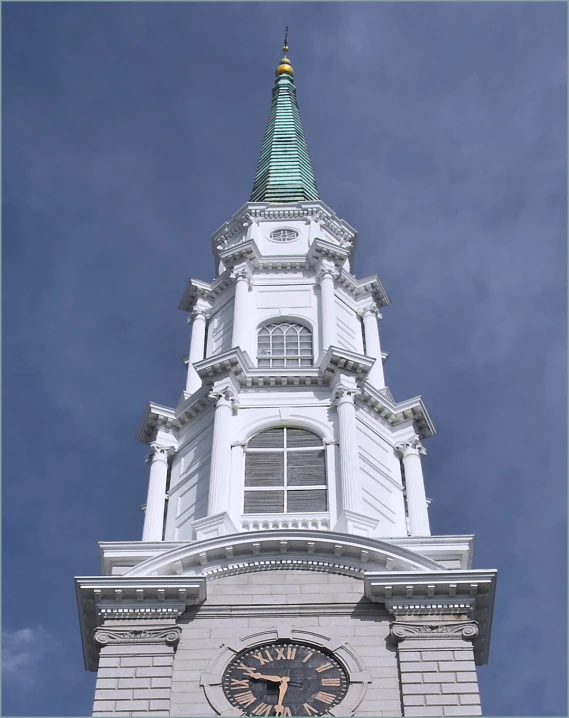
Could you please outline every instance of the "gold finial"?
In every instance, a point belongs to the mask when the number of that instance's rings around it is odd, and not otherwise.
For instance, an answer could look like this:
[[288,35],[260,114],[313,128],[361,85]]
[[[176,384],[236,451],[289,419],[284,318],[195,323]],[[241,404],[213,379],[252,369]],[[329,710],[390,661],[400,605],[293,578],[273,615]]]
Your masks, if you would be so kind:
[[282,59],[280,64],[277,68],[275,74],[278,77],[285,74],[291,77],[294,75],[293,69],[287,57],[288,47],[288,24],[285,30],[285,36],[283,48],[284,57]]

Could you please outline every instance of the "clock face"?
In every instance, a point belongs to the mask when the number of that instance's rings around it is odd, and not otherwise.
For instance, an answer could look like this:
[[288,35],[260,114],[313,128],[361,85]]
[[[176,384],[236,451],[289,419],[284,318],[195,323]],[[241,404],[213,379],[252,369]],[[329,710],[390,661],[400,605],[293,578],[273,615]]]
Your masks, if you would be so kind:
[[327,714],[328,710],[342,701],[348,690],[348,679],[345,671],[337,660],[330,654],[307,644],[292,642],[272,642],[248,649],[234,658],[225,671],[223,679],[223,690],[230,703],[241,710],[243,715],[252,716],[318,716]]

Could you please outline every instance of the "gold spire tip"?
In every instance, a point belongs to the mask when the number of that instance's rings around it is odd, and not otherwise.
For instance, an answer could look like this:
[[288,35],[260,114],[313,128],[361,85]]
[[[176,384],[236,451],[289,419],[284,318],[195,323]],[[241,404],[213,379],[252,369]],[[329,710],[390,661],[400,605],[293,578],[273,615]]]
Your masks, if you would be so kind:
[[287,75],[293,77],[294,73],[293,69],[287,56],[288,49],[288,24],[285,30],[285,35],[283,48],[284,56],[281,61],[280,65],[277,68],[275,73],[276,77],[283,75]]

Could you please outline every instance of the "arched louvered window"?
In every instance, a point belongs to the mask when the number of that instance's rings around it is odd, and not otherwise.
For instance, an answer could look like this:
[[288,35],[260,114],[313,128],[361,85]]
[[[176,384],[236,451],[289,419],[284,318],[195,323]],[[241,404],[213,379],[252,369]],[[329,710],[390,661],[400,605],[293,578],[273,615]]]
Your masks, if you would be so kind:
[[245,473],[244,514],[260,513],[264,514],[318,512],[327,511],[327,492],[324,445],[321,438],[313,432],[300,428],[279,427],[264,431],[250,438],[246,450]]
[[291,368],[305,366],[311,366],[313,362],[312,334],[308,328],[299,324],[285,322],[281,323],[272,323],[261,328],[258,335],[258,367],[282,367]]

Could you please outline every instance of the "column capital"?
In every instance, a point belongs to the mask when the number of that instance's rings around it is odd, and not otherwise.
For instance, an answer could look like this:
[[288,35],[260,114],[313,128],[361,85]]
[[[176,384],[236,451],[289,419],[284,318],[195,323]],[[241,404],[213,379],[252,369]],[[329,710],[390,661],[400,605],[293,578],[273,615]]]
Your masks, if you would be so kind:
[[182,634],[182,630],[180,626],[174,625],[166,626],[152,626],[142,627],[138,626],[134,627],[127,626],[115,627],[97,627],[94,634],[95,641],[103,646],[111,644],[145,644],[160,643],[170,645],[174,645],[178,643]]
[[196,305],[192,310],[188,319],[188,323],[195,321],[198,317],[208,321],[212,316],[210,309],[202,306]]
[[229,277],[237,282],[242,281],[246,281],[249,287],[251,283],[253,273],[248,263],[242,263],[234,267]]
[[335,389],[333,393],[333,397],[332,401],[333,405],[338,406],[341,404],[348,403],[354,404],[355,398],[361,394],[361,390],[357,388],[349,387],[342,385],[338,385]]
[[403,456],[414,454],[423,456],[427,453],[420,441],[420,437],[416,435],[411,438],[399,443],[395,447],[396,451]]
[[146,463],[150,463],[155,460],[162,460],[167,462],[175,453],[175,448],[172,446],[166,446],[156,441],[150,443],[150,451],[146,459]]
[[211,391],[208,395],[209,400],[215,403],[216,407],[225,406],[233,407],[238,401],[236,393],[231,387],[226,387],[218,390]]
[[393,639],[398,642],[408,639],[421,640],[444,639],[453,638],[474,641],[478,635],[478,624],[475,620],[452,621],[441,621],[437,622],[431,619],[427,621],[395,621],[390,624],[390,634]]
[[325,258],[319,259],[316,269],[316,279],[320,282],[327,277],[334,279],[339,276],[339,271],[333,261]]
[[378,320],[382,320],[382,315],[379,310],[375,302],[371,302],[371,303],[359,309],[358,309],[357,313],[360,317],[365,318],[368,316],[374,316]]

